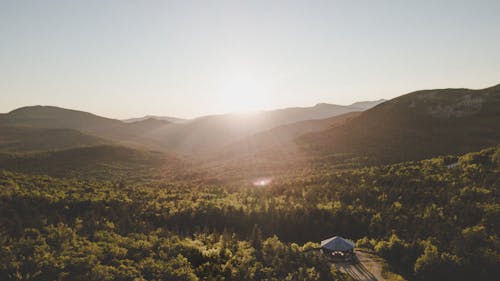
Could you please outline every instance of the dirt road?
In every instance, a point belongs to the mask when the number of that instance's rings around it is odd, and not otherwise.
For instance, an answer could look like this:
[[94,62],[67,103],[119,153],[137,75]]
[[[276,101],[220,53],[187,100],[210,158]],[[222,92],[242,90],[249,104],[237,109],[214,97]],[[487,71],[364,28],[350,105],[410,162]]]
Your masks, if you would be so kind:
[[359,251],[355,251],[356,255],[359,261],[360,262],[348,262],[334,263],[335,267],[341,272],[350,275],[354,280],[361,281],[387,281],[382,276],[382,266],[379,260],[377,262],[377,258],[367,253]]

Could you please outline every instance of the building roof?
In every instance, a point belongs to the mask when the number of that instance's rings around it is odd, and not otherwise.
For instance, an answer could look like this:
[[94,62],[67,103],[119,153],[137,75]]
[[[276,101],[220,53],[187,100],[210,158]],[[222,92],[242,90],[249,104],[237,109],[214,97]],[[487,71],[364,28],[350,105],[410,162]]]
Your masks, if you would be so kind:
[[338,236],[337,236],[321,241],[321,247],[325,249],[327,249],[331,251],[349,251],[354,249],[355,245],[352,241],[343,238]]

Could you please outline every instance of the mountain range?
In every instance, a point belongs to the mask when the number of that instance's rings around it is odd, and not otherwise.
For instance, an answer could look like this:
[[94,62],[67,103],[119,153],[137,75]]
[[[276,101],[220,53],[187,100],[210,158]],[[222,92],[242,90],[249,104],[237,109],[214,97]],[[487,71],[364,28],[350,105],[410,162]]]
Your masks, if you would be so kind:
[[390,162],[428,158],[436,155],[465,153],[500,143],[500,85],[480,90],[460,89],[449,89],[417,91],[393,99],[364,112],[340,126],[323,131],[310,133],[300,137],[298,141],[309,154],[320,155],[335,153],[355,153],[380,159]]
[[282,125],[304,120],[327,118],[349,112],[358,111],[381,102],[376,101],[348,106],[321,104],[307,108],[291,108],[247,114],[228,114],[207,116],[189,120],[176,119],[171,121],[153,117],[124,121],[102,117],[90,113],[50,106],[37,106],[23,107],[4,114],[0,115],[0,126],[3,132],[0,141],[0,149],[10,151],[39,151],[113,143],[130,146],[185,154],[198,153],[212,151],[241,138]]
[[147,115],[143,117],[132,118],[121,120],[122,121],[126,123],[132,123],[142,121],[149,119],[164,121],[167,121],[171,123],[182,123],[188,121],[188,119],[179,118],[175,117],[161,116],[149,115]]
[[[0,115],[0,166],[33,166],[51,163],[62,163],[55,158],[65,159],[79,153],[94,155],[105,152],[108,158],[94,157],[96,161],[117,164],[110,160],[122,151],[127,157],[116,157],[121,164],[132,163],[161,163],[157,159],[172,159],[173,155],[191,163],[202,163],[200,167],[206,166],[243,171],[251,167],[260,173],[278,166],[284,169],[301,163],[318,164],[333,167],[340,162],[352,164],[389,163],[427,158],[438,155],[464,153],[500,143],[500,85],[488,88],[479,90],[461,89],[441,89],[417,91],[387,101],[383,100],[356,103],[346,106],[322,103],[311,107],[299,107],[240,114],[226,114],[206,116],[188,120],[166,117],[148,116],[124,121],[102,117],[90,113],[50,106],[33,106],[20,108]],[[156,151],[169,157],[154,156],[155,161],[143,161],[152,154],[132,153],[131,151]],[[85,159],[86,167],[91,166],[92,159],[76,157],[74,159]],[[118,150],[111,147],[123,147]]]

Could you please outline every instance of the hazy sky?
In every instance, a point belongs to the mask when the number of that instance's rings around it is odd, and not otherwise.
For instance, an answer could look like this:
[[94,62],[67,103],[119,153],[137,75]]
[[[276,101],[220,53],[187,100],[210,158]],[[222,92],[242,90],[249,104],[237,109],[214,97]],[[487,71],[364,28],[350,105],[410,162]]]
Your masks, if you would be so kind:
[[105,116],[121,118],[152,114],[188,117],[245,109],[274,108],[290,106],[309,106],[319,102],[347,104],[357,101],[394,97],[416,89],[451,87],[481,88],[500,83],[500,1],[353,1],[271,1],[209,1],[103,1],[32,1],[0,0],[0,112],[6,112],[21,106],[38,104],[59,106],[89,111]]

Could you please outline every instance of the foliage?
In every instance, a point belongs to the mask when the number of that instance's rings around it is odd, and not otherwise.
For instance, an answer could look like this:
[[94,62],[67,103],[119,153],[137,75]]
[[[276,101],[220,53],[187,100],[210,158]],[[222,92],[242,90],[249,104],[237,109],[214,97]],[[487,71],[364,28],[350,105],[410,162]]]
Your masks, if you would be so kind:
[[334,280],[340,273],[331,270],[328,260],[315,249],[319,245],[312,243],[336,234],[358,240],[358,245],[370,248],[387,259],[392,267],[404,275],[419,280],[489,280],[500,274],[500,245],[499,146],[457,157],[458,166],[447,167],[448,157],[383,166],[341,171],[314,169],[300,176],[290,175],[274,179],[271,185],[264,187],[202,183],[175,183],[164,180],[120,180],[61,179],[0,171],[0,280]]

